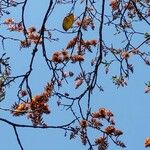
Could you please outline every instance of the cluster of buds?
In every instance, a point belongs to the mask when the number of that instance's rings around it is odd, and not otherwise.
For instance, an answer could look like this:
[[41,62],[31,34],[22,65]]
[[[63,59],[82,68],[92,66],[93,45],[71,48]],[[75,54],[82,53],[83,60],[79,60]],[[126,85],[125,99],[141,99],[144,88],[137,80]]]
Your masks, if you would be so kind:
[[64,78],[71,77],[75,74],[74,73],[70,71],[68,72],[66,71],[62,71],[62,77]]
[[140,53],[140,50],[138,49],[131,49],[131,53],[135,55]]
[[76,90],[79,86],[81,86],[84,80],[82,79],[84,78],[77,78],[75,81],[75,86]]
[[78,27],[82,27],[82,29],[87,30],[88,27],[90,26],[93,31],[95,27],[95,26],[93,22],[93,19],[91,17],[87,16],[82,20],[78,20],[76,23],[76,24]]
[[147,83],[145,83],[146,87],[145,89],[145,93],[150,93],[150,81]]
[[126,20],[122,22],[123,23],[119,25],[124,29],[127,28],[131,28],[132,26],[132,25],[131,21],[126,21]]
[[[47,105],[50,96],[51,96],[53,88],[53,85],[49,83],[48,83],[45,88],[43,93],[39,95],[37,95],[30,100],[25,101],[18,104],[15,103],[12,107],[12,111],[10,112],[14,115],[12,116],[20,116],[26,114],[27,114],[27,116],[32,122],[34,126],[40,125],[44,125],[42,119],[42,115],[45,114],[49,114],[50,112],[49,108],[48,107],[48,103]],[[23,97],[27,95],[27,92],[24,90],[23,89],[20,93],[21,97]]]
[[125,79],[121,76],[117,77],[118,76],[113,76],[112,79],[114,84],[118,86],[116,87],[121,87],[119,86],[124,87],[126,84],[127,86],[127,83]]
[[138,14],[137,10],[136,9],[131,1],[128,1],[130,2],[125,3],[124,7],[127,11],[128,9],[128,14],[127,14],[129,18],[133,19],[136,15],[137,14],[140,18],[141,20],[141,16],[139,15]]
[[[145,6],[148,5],[149,5],[149,1],[144,1],[145,4],[143,5],[146,9],[144,13],[140,12],[141,10],[142,12],[142,8],[140,11],[140,9],[136,10],[138,9],[136,8],[135,7],[133,3],[137,3],[136,6],[137,7],[139,5],[137,5],[139,2],[139,4],[141,8],[140,1],[138,0],[133,1],[135,2],[130,1],[125,3],[124,5],[124,9],[128,10],[128,14],[127,14],[129,18],[133,19],[133,18],[137,16],[141,19],[144,19],[142,18],[150,16],[150,11],[149,7]],[[139,16],[139,12],[144,15],[146,16],[142,17],[140,14]]]
[[29,94],[27,92],[26,90],[21,90],[19,94],[20,94],[21,98]]
[[8,80],[11,73],[11,68],[9,64],[9,57],[5,57],[5,58],[3,57],[7,54],[5,52],[0,58],[0,103],[3,99],[4,101],[5,95],[5,89],[6,85],[5,84]]

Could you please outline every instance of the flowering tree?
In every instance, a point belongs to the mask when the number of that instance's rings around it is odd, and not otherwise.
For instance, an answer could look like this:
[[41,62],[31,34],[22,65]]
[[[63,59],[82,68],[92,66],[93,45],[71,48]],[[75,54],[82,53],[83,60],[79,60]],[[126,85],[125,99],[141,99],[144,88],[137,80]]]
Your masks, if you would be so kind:
[[[29,0],[19,1],[15,0],[0,0],[1,29],[4,32],[0,34],[1,42],[0,75],[0,99],[2,104],[0,109],[5,112],[9,112],[16,118],[23,116],[32,121],[30,125],[13,122],[1,117],[0,121],[4,122],[13,127],[20,149],[24,149],[23,144],[16,129],[21,128],[40,128],[45,129],[52,128],[64,130],[71,140],[79,137],[82,144],[87,146],[89,150],[95,150],[93,149],[103,150],[107,149],[109,141],[122,148],[127,146],[120,140],[120,136],[123,136],[123,131],[117,128],[112,111],[105,108],[100,108],[96,110],[91,106],[95,92],[98,96],[104,89],[101,84],[102,80],[101,74],[102,70],[112,78],[112,82],[118,88],[127,86],[128,80],[130,76],[134,71],[134,67],[130,59],[138,56],[138,60],[144,61],[146,65],[150,65],[150,54],[148,50],[150,42],[150,35],[147,31],[150,25],[150,0],[112,0],[108,1],[104,0],[47,0],[48,5],[44,7],[45,12],[40,23],[30,25],[27,21],[26,11],[31,11]],[[44,114],[51,116],[52,108],[54,103],[57,103],[58,109],[62,109],[72,116],[70,121],[64,124],[54,125],[48,124],[44,119]],[[17,48],[13,50],[25,55],[27,67],[18,75],[17,65],[12,68],[11,63],[12,56],[8,54],[8,42],[12,43]],[[39,93],[34,90],[34,86],[38,86],[42,83],[32,83],[35,77],[34,70],[41,70],[43,66],[47,70],[41,73],[39,79],[42,78],[48,82],[44,86],[42,91]],[[10,93],[8,89],[11,89],[14,84],[18,86],[13,93],[16,100],[9,102],[11,108],[5,108],[6,96]],[[105,37],[106,32],[113,35],[113,38],[120,39],[115,42]],[[64,13],[57,14],[58,7],[67,8]],[[117,69],[116,74],[111,76],[110,69],[114,68],[114,63]],[[150,93],[150,82],[146,83],[145,93]],[[150,147],[150,138],[145,139],[145,147]],[[140,23],[145,26],[145,29],[141,29],[136,26]],[[97,137],[91,138],[89,132],[96,133]],[[37,56],[39,60],[38,64],[34,65]],[[26,63],[21,60],[18,66]],[[55,23],[51,23],[52,19]],[[16,11],[18,15],[14,13]],[[137,41],[134,39],[140,39]]]

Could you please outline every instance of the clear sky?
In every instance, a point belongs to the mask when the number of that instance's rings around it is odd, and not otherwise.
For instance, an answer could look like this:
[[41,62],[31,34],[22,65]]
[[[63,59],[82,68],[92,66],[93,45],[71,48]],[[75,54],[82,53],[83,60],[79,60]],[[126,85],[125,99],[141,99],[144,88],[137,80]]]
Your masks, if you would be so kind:
[[[144,139],[150,135],[150,112],[149,108],[150,104],[150,99],[149,94],[144,94],[145,83],[150,80],[150,71],[149,67],[145,65],[143,61],[137,57],[128,59],[134,64],[134,73],[130,75],[128,85],[122,88],[118,88],[112,83],[111,76],[117,74],[119,69],[119,64],[114,64],[110,69],[110,74],[106,75],[103,68],[100,70],[98,79],[101,83],[104,89],[104,92],[95,91],[92,98],[92,104],[94,112],[101,107],[104,107],[114,113],[117,128],[118,128],[124,132],[121,139],[127,146],[126,150],[144,150]],[[88,148],[83,146],[78,137],[72,140],[69,140],[69,134],[64,138],[65,131],[57,129],[36,129],[18,128],[19,137],[25,150],[47,150],[51,149],[58,150],[62,149],[83,150]],[[12,75],[17,75],[25,73],[28,69],[28,64],[31,57],[32,48],[19,50],[18,42],[8,41],[5,44],[6,51],[0,50],[1,54],[5,52],[10,56],[10,64],[12,68]],[[51,75],[47,68],[41,51],[39,50],[35,59],[33,72],[30,78],[30,82],[34,95],[41,93],[45,84],[49,81]],[[49,1],[47,0],[38,1],[28,0],[26,9],[25,10],[25,21],[26,27],[34,26],[37,28],[41,27],[42,20],[47,8]],[[12,127],[5,123],[1,122],[0,125],[0,149],[5,150],[21,150],[18,144]],[[44,117],[45,122],[49,125],[56,125],[69,122],[71,118],[67,111],[57,107],[57,101],[54,97],[50,102],[51,114]],[[46,26],[50,28],[55,28],[63,31],[62,26],[62,19],[70,12],[70,4],[66,5],[57,5],[49,19]],[[47,48],[47,52],[51,58],[53,52],[61,49],[65,47],[70,37],[68,34],[61,34],[54,31],[53,38],[59,37],[60,41],[55,41],[51,43],[46,43]],[[4,101],[0,103],[0,107],[4,108],[8,108],[17,100],[16,92],[18,89],[18,82],[22,80],[18,80],[14,83],[6,90],[6,97]],[[115,37],[113,34],[115,30],[107,26],[103,33],[108,46],[112,44],[119,48],[122,44],[118,43],[123,40],[123,36]],[[1,110],[0,113],[0,117],[22,124],[32,124],[25,116],[21,117],[12,117],[9,112],[5,112]],[[20,21],[21,17],[21,7],[18,8],[14,8],[10,10],[11,14],[10,15],[1,17],[1,22],[6,18],[13,17],[16,21]],[[11,33],[4,27],[0,29],[0,34],[19,38],[23,38],[22,34]],[[90,39],[98,37],[98,30],[92,32],[91,30],[85,34],[86,39]],[[109,150],[120,150],[121,148],[110,142]],[[74,14],[78,17],[83,8],[79,6],[75,8]],[[141,31],[149,29],[147,27],[141,28],[142,23],[136,25],[136,28]],[[138,37],[134,39],[133,44],[139,44],[142,39]],[[75,90],[71,91],[69,86],[64,88],[74,95],[76,94]],[[78,71],[76,68],[68,67],[73,71]],[[109,7],[106,7],[106,12],[110,13]],[[100,9],[100,4],[97,2],[97,8]],[[79,88],[78,92],[82,92],[82,88]],[[149,49],[145,45],[144,49]],[[92,136],[94,136],[93,132]]]

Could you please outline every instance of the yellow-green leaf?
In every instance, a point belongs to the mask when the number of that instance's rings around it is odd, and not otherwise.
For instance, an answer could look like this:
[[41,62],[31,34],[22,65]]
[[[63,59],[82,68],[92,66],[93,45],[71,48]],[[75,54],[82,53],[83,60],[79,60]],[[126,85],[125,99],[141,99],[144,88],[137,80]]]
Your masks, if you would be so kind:
[[63,21],[63,25],[62,23],[63,28],[66,32],[68,30],[72,27],[74,20],[74,14],[70,14],[64,18]]

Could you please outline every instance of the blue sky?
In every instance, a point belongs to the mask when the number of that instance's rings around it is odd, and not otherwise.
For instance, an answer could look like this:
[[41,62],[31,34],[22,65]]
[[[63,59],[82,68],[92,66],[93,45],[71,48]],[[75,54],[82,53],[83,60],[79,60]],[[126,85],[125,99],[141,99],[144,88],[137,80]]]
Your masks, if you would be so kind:
[[[94,91],[91,104],[94,112],[101,107],[104,107],[114,113],[117,128],[123,131],[124,133],[121,139],[127,146],[126,150],[144,150],[144,139],[150,135],[150,129],[149,122],[150,124],[149,109],[150,103],[149,94],[144,94],[145,82],[150,81],[149,77],[150,71],[149,67],[144,64],[144,62],[137,57],[131,58],[128,60],[131,61],[135,67],[134,72],[130,77],[128,82],[128,86],[119,89],[112,83],[111,76],[118,73],[119,68],[118,64],[113,64],[108,75],[105,74],[103,67],[100,70],[98,79],[104,89],[104,92]],[[36,129],[18,128],[19,137],[25,150],[38,150],[45,149],[43,150],[53,149],[57,150],[62,149],[83,150],[88,148],[82,145],[79,138],[69,140],[69,135],[64,137],[65,132],[63,130],[47,129]],[[12,67],[12,74],[17,75],[25,73],[28,69],[29,60],[31,59],[32,48],[19,50],[18,42],[6,41],[5,46],[7,55],[10,56],[10,64]],[[46,67],[40,48],[36,57],[35,56],[34,69],[30,78],[30,82],[34,95],[41,93],[43,91],[43,87],[50,79],[51,74]],[[28,0],[27,7],[25,11],[25,23],[27,28],[33,25],[38,29],[42,23],[42,19],[48,5],[48,0],[39,1],[35,2],[31,0]],[[13,128],[6,124],[1,122],[0,129],[1,137],[0,144],[2,150],[20,150],[19,146],[16,139]],[[57,107],[57,99],[54,97],[50,102],[51,114],[45,117],[45,122],[49,125],[62,124],[70,121],[72,116],[65,111]],[[58,5],[49,19],[46,26],[50,28],[56,28],[62,31],[62,20],[70,10],[70,5]],[[47,50],[47,54],[51,57],[53,52],[64,48],[71,36],[67,34],[64,35],[57,32],[52,33],[55,38],[59,37],[60,41],[56,41],[51,43],[46,42]],[[8,108],[17,101],[16,92],[18,89],[18,85],[21,80],[18,80],[8,88],[5,100],[1,102],[0,107],[4,108]],[[122,35],[115,38],[113,34],[114,29],[106,26],[103,34],[107,44],[111,46],[111,43],[118,48],[121,46],[120,41],[123,40]],[[10,115],[9,112],[0,111],[0,117],[22,124],[32,124],[25,116],[15,118]],[[13,17],[16,21],[20,21],[21,16],[20,12],[21,8],[11,9],[11,14],[8,16],[3,16],[1,19],[1,23],[6,17]],[[85,38],[90,39],[98,37],[98,32],[97,30],[93,32],[90,30],[86,34]],[[0,30],[0,34],[14,36],[12,37],[23,38],[20,34],[16,35],[16,33],[10,33],[2,28]],[[121,148],[117,146],[110,141],[110,145],[109,150],[120,150]],[[135,37],[133,43],[135,46],[142,41],[141,37]],[[75,90],[70,91],[70,87],[66,85],[64,89],[70,92],[74,95],[77,94]],[[76,7],[74,14],[78,16],[79,12],[84,8],[81,7]],[[141,24],[136,24],[136,28],[140,30],[147,30],[147,27],[141,29]],[[69,66],[68,69],[78,72],[78,69]],[[95,137],[95,133],[91,133],[91,137]],[[142,47],[147,51],[147,45]],[[82,88],[79,88],[78,92],[82,92]],[[105,12],[109,12],[108,6]],[[0,53],[6,52],[1,49]]]

